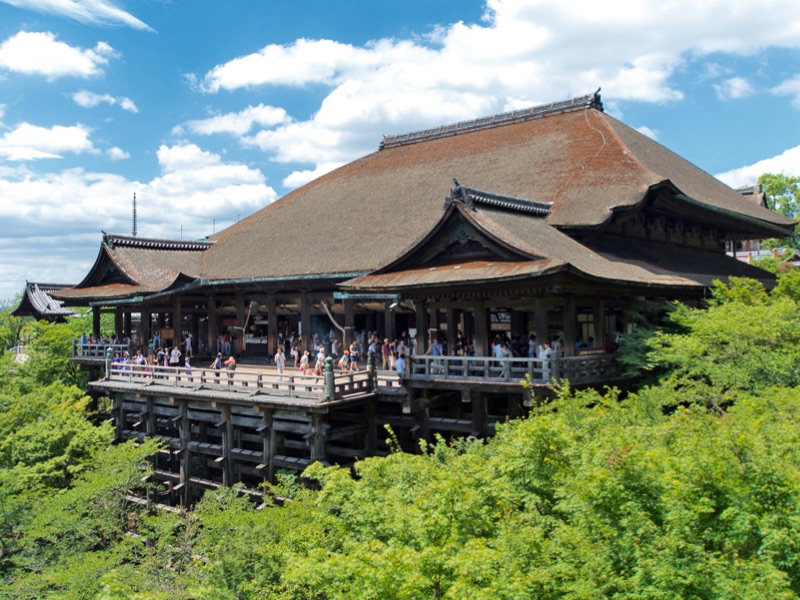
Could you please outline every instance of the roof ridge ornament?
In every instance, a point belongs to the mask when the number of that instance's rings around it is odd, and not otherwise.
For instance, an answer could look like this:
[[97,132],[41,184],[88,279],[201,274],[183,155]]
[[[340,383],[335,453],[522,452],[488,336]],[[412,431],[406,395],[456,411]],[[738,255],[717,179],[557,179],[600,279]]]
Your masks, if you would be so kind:
[[479,206],[488,208],[514,212],[519,212],[541,217],[549,216],[553,202],[541,202],[479,190],[461,185],[456,178],[453,178],[454,185],[450,190],[450,194],[445,198],[444,207],[445,211],[453,202],[461,202],[466,207],[473,211],[477,210]]
[[577,111],[593,108],[603,112],[603,107],[600,94],[600,87],[595,92],[567,100],[541,105],[483,117],[404,134],[384,135],[378,150],[416,143],[509,124],[517,123],[560,113]]

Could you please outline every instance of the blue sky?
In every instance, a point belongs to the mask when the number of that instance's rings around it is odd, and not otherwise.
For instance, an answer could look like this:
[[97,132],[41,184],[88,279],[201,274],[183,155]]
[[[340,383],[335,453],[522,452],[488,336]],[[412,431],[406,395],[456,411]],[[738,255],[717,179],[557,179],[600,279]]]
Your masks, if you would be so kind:
[[131,200],[138,194],[139,236],[194,239],[219,230],[333,168],[376,150],[383,134],[399,133],[581,95],[601,87],[606,111],[732,185],[752,184],[763,171],[800,175],[800,13],[792,0],[615,1],[473,0],[313,0],[191,0],[0,0],[0,298],[11,298],[29,281],[76,284],[94,263],[102,232],[131,233]]

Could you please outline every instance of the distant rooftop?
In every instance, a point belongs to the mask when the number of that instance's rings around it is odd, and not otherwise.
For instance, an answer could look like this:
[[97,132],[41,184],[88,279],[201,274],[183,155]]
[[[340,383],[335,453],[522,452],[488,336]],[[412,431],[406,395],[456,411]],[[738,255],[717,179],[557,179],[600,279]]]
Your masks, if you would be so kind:
[[594,108],[603,111],[599,88],[594,93],[568,100],[532,107],[456,123],[404,134],[390,135],[385,135],[379,147],[380,150],[397,146],[401,146],[434,139],[525,121],[553,114]]

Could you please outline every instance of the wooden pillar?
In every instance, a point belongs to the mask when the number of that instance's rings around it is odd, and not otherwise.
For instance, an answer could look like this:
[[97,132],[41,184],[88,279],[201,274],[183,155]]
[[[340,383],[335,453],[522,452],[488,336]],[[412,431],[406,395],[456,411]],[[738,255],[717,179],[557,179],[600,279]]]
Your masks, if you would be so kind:
[[544,298],[536,298],[534,301],[534,332],[537,346],[543,346],[551,341],[549,338],[548,315],[548,304]]
[[429,418],[429,390],[423,390],[423,396],[419,401],[417,409],[414,414],[415,420],[415,424],[412,428],[411,432],[415,440],[415,450],[418,454],[421,450],[417,441],[421,439],[429,441],[430,437]]
[[391,307],[391,302],[387,300],[384,304],[384,337],[392,341],[396,338],[396,331],[394,313]]
[[276,434],[274,430],[274,418],[272,409],[264,408],[262,414],[262,424],[257,431],[262,434],[263,462],[261,469],[265,481],[274,482],[275,471],[274,464],[274,457],[276,453]]
[[182,342],[183,322],[182,306],[180,298],[176,298],[173,303],[172,316],[172,324],[174,333],[173,342],[173,346],[181,346]]
[[344,299],[344,326],[345,330],[343,342],[343,350],[348,349],[353,340],[355,325],[355,301],[352,299]]
[[217,352],[217,338],[219,334],[216,307],[216,300],[214,296],[210,296],[208,299],[207,311],[208,323],[208,345],[210,356],[216,356]]
[[277,322],[278,324],[277,305],[277,299],[275,294],[268,294],[267,299],[267,311],[268,331],[267,335],[268,339],[267,350],[267,359],[269,360],[277,354],[278,337]]
[[427,337],[427,345],[424,347],[423,352],[427,350],[430,344],[435,340],[439,340],[440,326],[440,312],[438,306],[429,306],[428,314],[429,322]]
[[416,354],[424,354],[426,350],[426,343],[425,336],[428,335],[428,312],[426,302],[418,299],[415,303],[415,321],[416,333],[414,337],[416,341]]
[[313,461],[324,461],[326,453],[325,432],[327,426],[324,419],[324,415],[317,413],[311,414],[311,429],[308,440],[310,452],[310,459]]
[[475,334],[474,344],[476,356],[489,356],[491,351],[490,324],[489,312],[482,302],[474,303],[473,314],[474,314]]
[[472,429],[471,436],[481,438],[486,436],[488,417],[488,401],[486,395],[479,392],[473,392],[471,400],[472,404]]
[[593,313],[594,335],[595,339],[594,346],[596,348],[602,348],[607,334],[606,330],[605,315],[605,301],[602,299],[597,299],[593,305]]
[[221,421],[218,425],[221,434],[222,446],[222,457],[223,485],[230,486],[234,483],[233,478],[232,450],[233,438],[233,430],[230,405],[224,404],[220,407],[221,415]]
[[92,328],[93,336],[95,340],[99,339],[101,334],[100,328],[101,328],[101,307],[92,307]]
[[148,436],[154,436],[157,432],[156,418],[155,411],[155,402],[153,397],[148,396],[146,400],[147,405],[146,426],[146,432]]
[[304,349],[309,349],[313,336],[311,330],[310,300],[307,292],[301,292],[300,299],[301,323],[302,336],[304,341]]
[[142,307],[141,312],[140,331],[141,343],[143,350],[143,354],[147,355],[151,337],[151,313],[149,309]]
[[447,353],[451,355],[455,355],[455,348],[457,341],[457,327],[456,310],[452,308],[448,308],[446,311],[447,335]]
[[191,440],[191,426],[188,414],[188,401],[180,401],[179,408],[179,433],[181,458],[180,467],[181,501],[184,506],[188,506],[190,498],[191,456],[189,448],[189,444]]
[[576,303],[574,298],[571,297],[566,299],[563,316],[564,336],[564,356],[574,356],[576,353],[576,344],[577,340],[576,333]]

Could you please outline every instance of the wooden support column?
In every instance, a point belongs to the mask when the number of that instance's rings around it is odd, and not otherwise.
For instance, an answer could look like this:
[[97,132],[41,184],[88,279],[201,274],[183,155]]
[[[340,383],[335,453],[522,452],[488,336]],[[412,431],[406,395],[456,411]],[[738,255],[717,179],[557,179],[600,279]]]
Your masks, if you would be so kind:
[[234,483],[233,474],[232,448],[233,442],[233,427],[231,417],[231,408],[229,404],[224,404],[219,407],[221,412],[221,422],[219,425],[222,443],[222,456],[223,486],[230,486]]
[[415,301],[415,321],[416,333],[414,337],[416,341],[416,354],[424,354],[426,350],[426,343],[425,336],[428,335],[428,316],[427,303],[421,300]]
[[473,305],[473,309],[475,329],[474,344],[476,356],[489,356],[491,349],[490,328],[490,323],[489,312],[482,302],[478,302]]
[[392,303],[389,301],[384,302],[384,337],[392,341],[396,338],[395,316],[391,306]]
[[538,353],[538,347],[550,343],[548,321],[548,304],[544,298],[536,298],[534,301],[534,333],[536,338],[537,350]]
[[140,333],[143,354],[147,355],[149,351],[151,336],[151,313],[149,309],[143,307],[141,310]]
[[101,335],[101,318],[101,307],[92,307],[92,330],[93,336],[95,340],[99,339]]
[[235,297],[236,321],[237,325],[236,334],[237,339],[234,347],[232,347],[232,353],[238,356],[242,353],[244,346],[244,335],[245,333],[243,329],[246,318],[246,314],[244,298],[242,294],[237,294]]
[[422,452],[419,445],[419,439],[427,441],[430,439],[429,414],[429,390],[424,390],[423,395],[418,404],[417,409],[414,414],[415,420],[415,424],[412,428],[411,432],[415,442],[414,447],[416,453]]
[[179,401],[179,420],[178,425],[179,429],[180,447],[181,456],[179,473],[180,477],[181,493],[181,501],[184,506],[188,506],[190,498],[191,456],[189,448],[189,444],[191,440],[191,425],[188,414],[188,401]]
[[276,434],[273,427],[274,423],[274,418],[272,409],[263,409],[262,418],[262,426],[257,430],[261,433],[263,440],[263,463],[261,467],[262,472],[265,482],[274,482],[275,471],[274,464],[274,457],[276,453]]
[[355,325],[355,301],[352,299],[344,299],[344,326],[345,330],[344,337],[342,354],[344,349],[349,349],[350,345],[353,341]]
[[278,323],[277,306],[277,299],[275,294],[268,294],[266,303],[267,305],[267,316],[268,326],[267,337],[268,339],[267,358],[270,359],[277,353],[278,338],[277,321]]
[[472,392],[472,430],[471,434],[473,437],[482,438],[486,436],[488,417],[488,401],[486,395],[479,392]]
[[304,349],[310,349],[310,344],[313,338],[313,335],[311,331],[311,315],[310,300],[307,292],[301,292],[300,299],[301,323],[302,337],[304,341]]
[[440,327],[440,312],[437,306],[429,306],[428,315],[429,322],[427,334],[427,343],[422,352],[425,352],[433,341],[439,339]]
[[182,307],[180,298],[176,298],[173,303],[172,316],[172,325],[174,333],[173,340],[173,346],[181,346],[182,343],[183,321]]
[[607,334],[606,330],[605,311],[605,301],[602,299],[597,299],[593,305],[593,317],[595,338],[594,347],[597,348],[603,348],[605,339]]
[[208,299],[207,309],[208,325],[208,345],[210,356],[216,356],[217,352],[217,338],[219,334],[216,307],[216,300],[214,296],[210,296]]
[[130,309],[123,312],[123,336],[127,337],[132,339],[133,335],[132,328],[132,315]]
[[154,436],[157,432],[156,418],[155,411],[155,402],[153,397],[149,396],[146,398],[147,412],[147,417],[145,423],[146,428],[146,432],[148,436]]
[[311,414],[311,428],[308,439],[311,461],[324,461],[326,457],[326,443],[325,436],[327,425],[325,422],[324,415],[317,413]]
[[446,311],[447,335],[447,353],[450,355],[454,355],[457,341],[457,327],[456,310],[453,308],[448,308]]
[[566,299],[563,310],[564,342],[564,356],[574,356],[576,353],[576,344],[577,340],[576,333],[576,304],[575,299],[570,297]]

